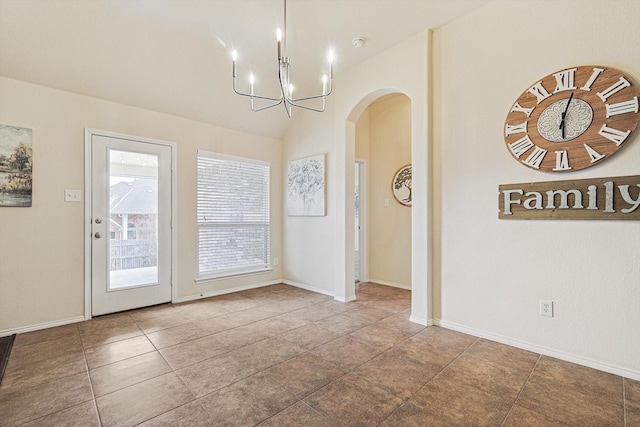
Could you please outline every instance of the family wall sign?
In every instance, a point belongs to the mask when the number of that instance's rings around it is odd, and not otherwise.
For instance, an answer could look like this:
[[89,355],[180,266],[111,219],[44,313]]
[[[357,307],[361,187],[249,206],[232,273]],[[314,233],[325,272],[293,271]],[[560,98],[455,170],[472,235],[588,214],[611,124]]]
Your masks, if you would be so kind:
[[640,175],[630,176],[588,179],[499,185],[499,219],[550,219],[585,220],[640,220]]

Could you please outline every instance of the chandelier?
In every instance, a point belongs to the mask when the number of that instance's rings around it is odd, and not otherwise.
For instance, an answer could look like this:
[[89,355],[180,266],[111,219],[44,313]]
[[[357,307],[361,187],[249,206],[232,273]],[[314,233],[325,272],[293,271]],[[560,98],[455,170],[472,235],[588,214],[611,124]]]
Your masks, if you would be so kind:
[[[238,58],[237,50],[232,52],[233,66],[233,90],[239,95],[250,98],[251,110],[255,112],[265,110],[283,104],[289,118],[291,115],[293,106],[317,112],[324,112],[326,105],[326,98],[332,93],[333,63],[333,53],[331,50],[328,55],[329,65],[329,73],[322,76],[322,93],[318,95],[295,98],[293,96],[294,87],[290,79],[290,73],[291,63],[286,54],[286,0],[284,0],[284,27],[282,31],[278,28],[277,35],[278,77],[280,89],[280,93],[279,97],[268,97],[254,94],[254,89],[255,77],[251,73],[249,77],[249,93],[245,93],[238,90],[236,86],[236,65]],[[309,105],[309,101],[321,100],[321,107],[313,106]],[[254,100],[259,100],[267,102],[267,105],[256,107]]]

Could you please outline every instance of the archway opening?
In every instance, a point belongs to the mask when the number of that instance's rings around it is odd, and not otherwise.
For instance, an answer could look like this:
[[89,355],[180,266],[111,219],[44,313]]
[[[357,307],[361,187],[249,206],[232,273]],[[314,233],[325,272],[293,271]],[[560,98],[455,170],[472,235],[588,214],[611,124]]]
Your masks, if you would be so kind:
[[354,271],[356,284],[368,282],[411,290],[411,169],[411,101],[405,94],[393,93],[379,97],[367,106],[355,123],[354,204]]
[[[405,94],[395,89],[385,88],[371,92],[359,100],[345,117],[344,126],[338,135],[344,135],[344,151],[338,150],[338,211],[339,215],[338,242],[336,257],[337,278],[336,299],[342,301],[354,301],[356,297],[355,274],[355,231],[353,218],[355,214],[354,203],[356,151],[356,139],[362,137],[356,130],[363,115],[368,108],[378,100],[382,103],[396,99],[405,102],[407,114],[405,118],[408,138],[411,156],[407,156],[408,162],[400,166],[410,163],[416,146],[414,129],[416,124],[416,112],[412,100]],[[410,288],[413,296],[416,290],[412,284],[415,271],[415,236],[409,230],[409,260],[404,259],[411,267],[411,273],[405,275],[405,286]],[[390,207],[392,203],[397,203],[390,192],[394,170],[384,186],[388,189],[387,196],[382,198],[383,209],[385,203],[384,199],[388,198]],[[413,208],[404,207],[409,220],[409,229],[416,225],[412,214]],[[421,301],[419,305],[424,306],[425,300],[421,296],[425,293],[417,288]],[[413,314],[417,300],[412,297],[411,304]],[[398,284],[401,282],[379,279],[390,284]],[[420,306],[418,311],[422,314],[423,310]],[[369,171],[368,176],[373,175]],[[369,275],[368,270],[365,275]]]

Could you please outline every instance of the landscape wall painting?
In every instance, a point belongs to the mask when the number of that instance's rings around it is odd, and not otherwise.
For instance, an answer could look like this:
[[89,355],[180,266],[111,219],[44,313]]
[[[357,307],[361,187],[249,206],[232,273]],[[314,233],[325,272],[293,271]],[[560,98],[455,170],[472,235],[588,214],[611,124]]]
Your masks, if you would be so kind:
[[32,130],[30,129],[0,124],[0,207],[30,207],[32,203]]

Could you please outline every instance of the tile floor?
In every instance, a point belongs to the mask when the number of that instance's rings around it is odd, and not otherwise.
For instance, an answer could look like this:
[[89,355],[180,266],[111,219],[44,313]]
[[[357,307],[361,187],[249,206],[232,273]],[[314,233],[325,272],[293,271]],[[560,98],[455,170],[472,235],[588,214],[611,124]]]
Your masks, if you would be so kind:
[[343,305],[329,297],[281,284],[177,305],[166,305],[97,318],[86,322],[18,335],[0,392],[0,426],[255,426],[268,427],[381,426],[640,426],[640,382],[437,327],[425,327],[409,322],[410,292],[373,284],[361,284],[358,290],[358,301]]

